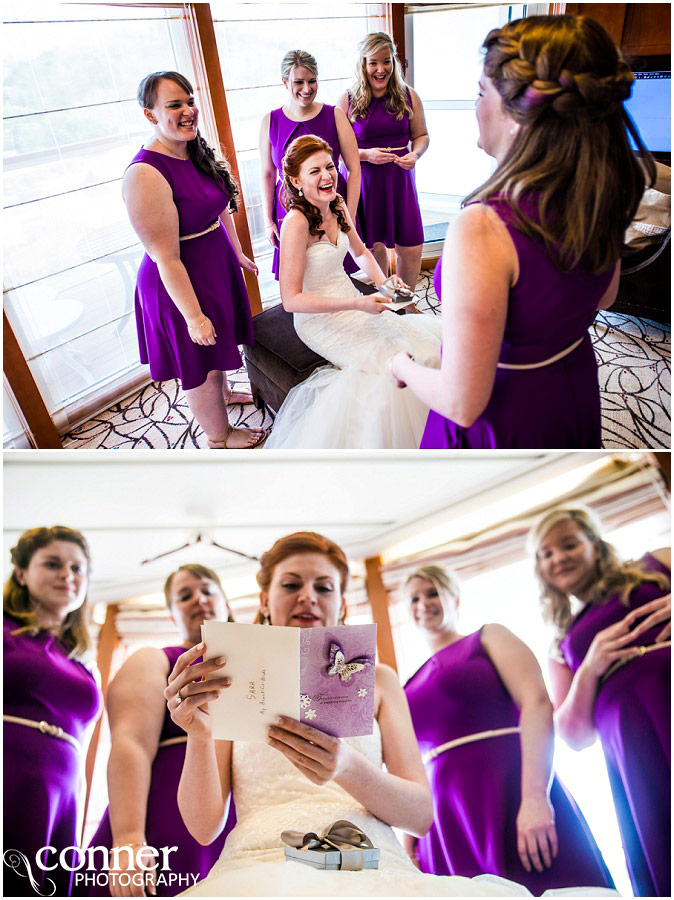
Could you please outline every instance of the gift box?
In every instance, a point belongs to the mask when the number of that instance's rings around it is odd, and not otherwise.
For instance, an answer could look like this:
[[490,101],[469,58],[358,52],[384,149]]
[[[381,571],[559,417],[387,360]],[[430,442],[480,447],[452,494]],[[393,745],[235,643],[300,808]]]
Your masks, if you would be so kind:
[[380,850],[374,847],[368,836],[349,821],[339,820],[327,828],[321,836],[312,832],[284,831],[281,836],[285,846],[285,861],[291,860],[320,869],[358,871],[364,869],[379,869]]

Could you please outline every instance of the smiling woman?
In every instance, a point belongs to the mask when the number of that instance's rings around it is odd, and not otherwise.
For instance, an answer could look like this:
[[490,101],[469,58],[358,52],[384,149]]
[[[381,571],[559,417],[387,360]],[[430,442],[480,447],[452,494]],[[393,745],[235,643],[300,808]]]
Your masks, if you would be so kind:
[[233,806],[221,835],[209,846],[201,847],[185,829],[177,805],[177,789],[185,753],[186,735],[171,720],[167,712],[163,693],[170,670],[179,656],[200,641],[202,622],[212,619],[234,621],[217,574],[207,567],[197,564],[185,564],[168,576],[164,588],[166,603],[182,640],[179,646],[140,649],[126,661],[110,684],[107,696],[107,705],[112,741],[108,767],[109,804],[89,848],[132,846],[136,855],[120,854],[122,868],[113,873],[91,892],[94,896],[119,896],[125,894],[123,881],[129,878],[133,884],[144,877],[138,862],[152,865],[151,848],[174,847],[168,872],[158,868],[149,878],[158,896],[171,896],[192,879],[204,877],[218,857],[235,817]]
[[[82,741],[90,724],[97,717],[101,703],[100,691],[91,672],[84,663],[90,649],[87,602],[90,562],[87,542],[79,532],[60,526],[25,531],[12,551],[13,572],[4,587],[3,674],[9,689],[4,692],[4,802],[5,846],[4,893],[19,896],[34,894],[26,868],[36,880],[37,890],[46,895],[69,895],[72,882],[72,849],[77,847]],[[60,855],[60,863],[48,872],[36,867],[36,853],[49,845]]]

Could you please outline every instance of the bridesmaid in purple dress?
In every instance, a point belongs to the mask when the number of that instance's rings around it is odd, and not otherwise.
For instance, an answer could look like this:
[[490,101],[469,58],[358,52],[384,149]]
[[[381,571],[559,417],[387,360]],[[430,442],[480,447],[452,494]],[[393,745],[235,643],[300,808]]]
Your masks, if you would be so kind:
[[[329,143],[336,169],[341,155],[348,178],[348,182],[342,172],[338,173],[337,192],[344,198],[351,217],[355,222],[360,194],[361,174],[358,147],[352,126],[343,111],[337,107],[317,101],[318,81],[318,69],[316,59],[307,51],[296,50],[287,52],[281,63],[281,77],[288,94],[287,102],[283,107],[273,110],[262,119],[259,142],[262,173],[263,210],[268,238],[274,249],[272,269],[275,279],[279,279],[279,248],[281,224],[286,213],[281,194],[283,179],[283,158],[287,148],[294,139],[303,135],[314,135]],[[348,253],[344,263],[345,270],[350,273],[359,269]]]
[[[558,730],[569,745],[578,750],[590,746],[599,736],[604,753],[633,891],[638,896],[671,896],[670,791],[671,598],[669,593],[671,556],[669,548],[648,553],[638,562],[621,562],[614,548],[601,537],[599,526],[586,509],[560,508],[544,516],[531,532],[544,612],[559,634],[549,663]],[[571,597],[581,602],[580,610],[573,615]]]
[[390,274],[387,248],[396,248],[396,274],[413,289],[419,277],[423,239],[423,228],[414,177],[414,166],[429,145],[422,103],[417,93],[405,84],[395,45],[388,34],[381,32],[367,35],[360,43],[356,82],[351,91],[343,94],[338,103],[353,124],[359,148],[362,176],[361,200],[358,210],[357,227],[367,248],[371,250],[383,273]]
[[198,114],[190,82],[177,72],[157,72],[145,77],[138,88],[138,100],[148,121],[153,125],[153,138],[137,153],[123,176],[123,194],[130,221],[146,251],[138,270],[136,290],[136,315],[141,363],[148,363],[154,381],[179,378],[191,411],[205,433],[211,449],[238,449],[257,446],[266,436],[260,429],[233,428],[229,423],[226,406],[230,402],[251,403],[250,394],[233,394],[224,372],[242,367],[238,345],[254,343],[252,319],[241,267],[257,274],[257,266],[243,253],[229,208],[236,210],[237,187],[225,162],[217,158],[198,132]]
[[[94,847],[132,846],[134,854],[145,844],[152,848],[177,847],[169,856],[170,870],[159,867],[153,875],[156,896],[174,896],[207,875],[220,854],[226,837],[236,821],[232,803],[224,830],[210,845],[202,846],[187,832],[177,805],[178,786],[185,756],[186,735],[172,720],[167,710],[164,692],[169,675],[180,655],[201,641],[201,624],[208,619],[233,621],[218,575],[209,568],[196,564],[182,566],[168,577],[164,589],[166,601],[183,642],[176,646],[140,649],[126,661],[109,685],[107,701],[112,743],[108,766],[109,805],[89,846]],[[122,896],[125,892],[110,873],[110,886],[103,885],[91,891],[90,896]],[[124,870],[132,881],[142,880],[142,873],[135,869],[135,858]],[[120,856],[123,863],[129,862],[127,853]],[[143,896],[142,883],[136,895]]]
[[[69,896],[74,874],[65,867],[78,864],[71,852],[59,858],[63,850],[79,845],[78,820],[84,759],[83,750],[88,728],[99,715],[102,700],[96,680],[86,663],[92,650],[88,626],[87,591],[90,561],[88,545],[81,533],[61,526],[26,531],[11,552],[14,570],[4,587],[3,664],[4,679],[4,837],[3,896]],[[40,860],[35,855],[45,847],[54,848],[42,852]],[[50,871],[38,866],[41,861]]]
[[535,895],[556,887],[613,887],[613,882],[586,823],[574,801],[552,771],[554,733],[551,705],[537,661],[527,646],[501,625],[489,624],[467,637],[457,632],[459,587],[451,573],[434,565],[421,567],[409,577],[404,587],[414,621],[423,633],[434,655],[408,680],[405,690],[434,801],[434,823],[427,835],[416,842],[405,840],[423,872],[469,876],[484,872],[521,882]]
[[[441,267],[436,272],[436,289],[443,299],[443,360],[439,371],[420,366],[402,353],[388,361],[390,379],[400,388],[409,387],[431,410],[420,448],[597,448],[602,445],[597,367],[588,331],[597,310],[611,306],[617,293],[620,255],[625,229],[634,216],[645,185],[642,163],[652,181],[656,170],[623,107],[634,77],[604,28],[591,18],[568,16],[534,16],[512,22],[488,34],[476,108],[480,147],[498,162],[494,174],[464,200],[464,208],[448,228]],[[638,162],[628,142],[628,130],[644,154]]]

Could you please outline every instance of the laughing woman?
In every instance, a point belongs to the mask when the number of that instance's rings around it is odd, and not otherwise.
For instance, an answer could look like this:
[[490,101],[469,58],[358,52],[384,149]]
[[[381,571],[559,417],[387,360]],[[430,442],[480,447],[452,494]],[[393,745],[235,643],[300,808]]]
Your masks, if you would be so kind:
[[[360,193],[361,176],[358,148],[352,126],[341,108],[317,101],[318,83],[318,69],[316,59],[307,51],[295,50],[287,52],[281,63],[281,77],[288,94],[286,105],[270,112],[263,118],[260,134],[260,156],[262,163],[263,210],[265,217],[267,234],[274,249],[272,271],[279,279],[279,248],[281,224],[286,213],[281,196],[283,178],[282,161],[288,146],[297,136],[313,134],[330,145],[334,164],[338,167],[340,155],[348,175],[348,183],[342,172],[338,174],[337,191],[344,197],[352,219],[355,219]],[[359,268],[348,254],[344,263],[347,272],[354,272]]]
[[[13,572],[4,587],[4,627],[3,650],[4,695],[3,764],[4,790],[4,861],[3,896],[70,896],[76,862],[74,852],[79,842],[80,801],[83,770],[83,739],[99,712],[102,700],[97,683],[87,664],[93,650],[88,629],[87,589],[89,580],[90,558],[87,542],[79,532],[62,526],[25,531],[11,553]],[[40,850],[43,866],[36,865],[36,855]]]

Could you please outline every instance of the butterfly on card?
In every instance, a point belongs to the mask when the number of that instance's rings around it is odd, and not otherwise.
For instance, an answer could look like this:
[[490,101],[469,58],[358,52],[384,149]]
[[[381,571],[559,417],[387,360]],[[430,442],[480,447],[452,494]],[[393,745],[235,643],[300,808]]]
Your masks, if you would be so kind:
[[338,643],[332,642],[330,646],[329,654],[330,664],[327,668],[327,675],[338,675],[342,682],[348,682],[353,675],[372,664],[368,657],[356,657],[347,662],[341,647]]

